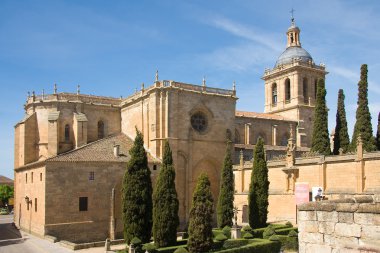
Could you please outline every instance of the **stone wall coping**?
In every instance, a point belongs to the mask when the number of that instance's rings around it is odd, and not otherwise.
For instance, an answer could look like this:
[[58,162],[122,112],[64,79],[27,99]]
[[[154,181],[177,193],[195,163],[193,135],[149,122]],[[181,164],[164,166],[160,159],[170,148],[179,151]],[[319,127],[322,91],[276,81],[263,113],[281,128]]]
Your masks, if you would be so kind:
[[305,203],[297,206],[298,211],[323,211],[330,212],[334,211],[343,212],[348,212],[355,213],[353,212],[362,213],[380,213],[380,203],[376,202],[379,197],[371,196],[359,196],[361,197],[356,197],[344,199],[334,200],[320,201]]

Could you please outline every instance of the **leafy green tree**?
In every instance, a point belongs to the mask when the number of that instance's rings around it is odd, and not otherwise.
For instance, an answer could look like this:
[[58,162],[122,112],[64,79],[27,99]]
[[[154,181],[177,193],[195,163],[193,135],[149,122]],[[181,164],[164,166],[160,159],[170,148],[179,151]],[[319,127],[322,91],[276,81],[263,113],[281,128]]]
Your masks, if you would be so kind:
[[179,206],[175,184],[175,171],[173,165],[172,151],[167,140],[164,147],[163,163],[158,177],[156,183],[153,195],[153,235],[155,244],[159,247],[164,247],[172,245],[176,242],[177,234],[177,228],[179,224],[178,210]]
[[231,143],[232,142],[228,141],[222,170],[221,174],[221,178],[220,189],[217,208],[217,218],[218,228],[222,228],[226,226],[233,226],[232,220],[234,215],[233,211],[234,193],[234,178],[232,166],[231,151]]
[[249,222],[250,227],[254,229],[257,228],[265,227],[266,225],[268,210],[268,204],[269,206],[268,197],[269,185],[267,164],[265,156],[264,143],[263,139],[259,138],[256,144],[254,152],[253,170],[252,170],[250,187],[249,190],[248,202],[249,208],[248,210]]
[[342,149],[344,154],[348,151],[350,144],[347,125],[346,114],[344,101],[345,97],[343,90],[344,89],[339,89],[338,96],[338,101],[336,119],[336,124],[334,136],[334,145],[333,152],[335,155],[339,154],[339,149]]
[[213,242],[212,224],[213,204],[213,200],[210,186],[210,182],[207,174],[203,173],[198,177],[197,184],[195,190],[193,194],[192,203],[192,207],[190,212],[189,227],[189,237],[187,245],[190,253],[200,253],[207,252],[211,249]]
[[367,64],[363,64],[361,67],[361,73],[360,80],[358,84],[358,100],[357,104],[358,106],[356,112],[356,121],[353,135],[351,143],[351,150],[354,151],[356,150],[356,145],[357,139],[360,134],[363,144],[364,150],[368,151],[372,151],[376,150],[375,141],[373,137],[373,132],[371,120],[371,116],[368,105],[368,85],[367,76],[368,72],[367,68]]
[[14,188],[13,186],[5,185],[0,185],[0,199],[3,204],[8,203],[9,198],[12,198],[14,194]]
[[126,169],[123,180],[122,201],[122,207],[124,226],[124,237],[128,245],[134,237],[140,238],[143,243],[149,242],[151,237],[152,225],[152,186],[146,152],[144,148],[144,143],[142,134],[136,128],[136,137],[133,146],[129,152],[130,156],[131,156]]
[[376,144],[377,150],[380,150],[380,112],[378,115],[377,133],[376,136]]
[[319,153],[319,154],[328,155],[331,153],[330,145],[330,141],[328,129],[328,110],[326,104],[326,95],[325,82],[322,78],[318,80],[317,87],[317,93],[315,109],[314,120],[312,139],[311,151]]

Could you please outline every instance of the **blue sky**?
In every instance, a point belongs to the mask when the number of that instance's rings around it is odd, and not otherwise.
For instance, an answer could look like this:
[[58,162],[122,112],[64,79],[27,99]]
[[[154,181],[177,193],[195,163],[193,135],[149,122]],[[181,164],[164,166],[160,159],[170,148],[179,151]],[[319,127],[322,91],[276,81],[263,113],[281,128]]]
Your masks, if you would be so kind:
[[23,107],[28,91],[52,93],[53,84],[57,83],[59,91],[75,92],[77,83],[81,85],[81,93],[120,97],[129,95],[144,82],[147,86],[153,82],[155,71],[159,70],[160,79],[173,80],[197,84],[201,84],[204,75],[208,86],[230,88],[236,80],[238,97],[237,108],[241,110],[262,112],[264,107],[264,88],[261,78],[265,68],[272,68],[286,45],[286,31],[290,24],[290,9],[294,7],[296,24],[301,28],[301,44],[312,56],[316,63],[325,63],[329,73],[326,80],[330,130],[335,127],[336,100],[339,87],[343,88],[346,95],[346,108],[351,136],[354,123],[360,65],[367,62],[369,69],[369,101],[375,130],[377,123],[377,115],[380,110],[380,28],[380,2],[376,0],[370,1],[322,0],[297,1],[207,0],[176,1],[172,0],[142,1],[58,1],[13,1],[1,0],[0,5],[0,148],[0,174],[13,178],[14,124],[23,118]]

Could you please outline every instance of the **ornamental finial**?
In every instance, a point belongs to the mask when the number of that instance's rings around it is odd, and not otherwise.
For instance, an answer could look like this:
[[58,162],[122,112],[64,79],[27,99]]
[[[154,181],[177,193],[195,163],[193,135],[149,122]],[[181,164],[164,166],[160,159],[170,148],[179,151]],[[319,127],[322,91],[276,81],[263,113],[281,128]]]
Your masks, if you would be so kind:
[[58,84],[54,83],[54,94],[57,94],[57,85]]
[[233,91],[236,91],[236,83],[234,79],[233,84]]
[[80,93],[80,85],[78,83],[77,88],[77,95],[81,94]]
[[206,84],[206,80],[204,75],[202,82],[202,84],[205,88]]

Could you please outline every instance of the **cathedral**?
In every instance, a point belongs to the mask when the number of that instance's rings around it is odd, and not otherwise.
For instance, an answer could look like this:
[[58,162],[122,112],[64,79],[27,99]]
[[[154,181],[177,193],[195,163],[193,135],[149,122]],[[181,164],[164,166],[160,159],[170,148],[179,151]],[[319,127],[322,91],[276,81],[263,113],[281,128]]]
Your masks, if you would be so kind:
[[308,152],[311,143],[317,79],[325,77],[327,73],[324,65],[316,65],[312,57],[301,45],[300,32],[293,19],[286,33],[286,48],[276,61],[273,69],[265,69],[263,76],[265,91],[265,113],[236,111],[236,91],[234,85],[231,90],[209,87],[204,79],[201,85],[191,84],[170,80],[160,80],[157,73],[154,83],[139,90],[127,98],[117,98],[80,94],[79,86],[76,93],[58,92],[56,85],[52,94],[29,95],[25,107],[25,117],[15,125],[15,223],[19,228],[41,236],[50,235],[62,240],[80,242],[119,238],[123,236],[123,228],[121,216],[121,184],[137,128],[143,134],[153,184],[160,170],[164,142],[168,140],[171,146],[176,174],[176,186],[180,205],[179,214],[182,229],[188,221],[192,194],[198,175],[205,171],[210,178],[215,207],[219,189],[220,174],[225,153],[227,140],[233,140],[234,163],[251,160],[254,146],[259,137],[264,139],[268,159],[285,154],[289,137],[294,137],[297,152]]

